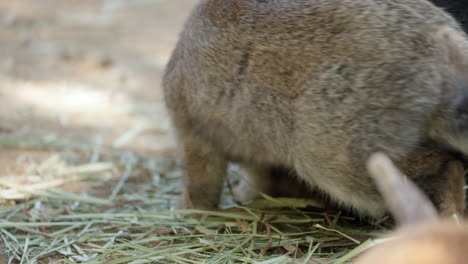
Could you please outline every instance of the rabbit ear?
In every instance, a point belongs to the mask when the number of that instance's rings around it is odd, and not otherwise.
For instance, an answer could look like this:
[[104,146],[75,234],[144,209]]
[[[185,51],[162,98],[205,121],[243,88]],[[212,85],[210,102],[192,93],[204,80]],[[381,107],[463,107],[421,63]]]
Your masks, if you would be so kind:
[[375,181],[385,201],[390,212],[395,218],[399,224],[404,226],[424,222],[430,220],[438,219],[437,213],[433,205],[417,186],[408,179],[393,163],[384,153],[373,153],[367,163],[368,170],[371,176]]

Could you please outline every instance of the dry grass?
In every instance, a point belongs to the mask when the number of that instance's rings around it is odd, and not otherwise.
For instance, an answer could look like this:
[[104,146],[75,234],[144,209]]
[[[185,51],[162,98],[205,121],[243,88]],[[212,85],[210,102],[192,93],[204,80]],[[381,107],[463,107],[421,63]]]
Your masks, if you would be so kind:
[[[345,263],[368,246],[379,233],[371,230],[381,230],[383,226],[379,223],[367,226],[349,217],[342,216],[338,213],[298,209],[310,204],[311,201],[267,198],[249,207],[238,206],[230,200],[229,187],[225,192],[222,211],[174,210],[181,188],[181,170],[171,158],[155,157],[148,159],[112,148],[101,148],[101,156],[106,157],[100,161],[73,164],[57,154],[32,168],[32,172],[41,172],[46,181],[35,184],[17,185],[0,180],[0,220],[0,236],[10,263],[244,263]],[[0,146],[10,148],[53,148],[56,152],[60,150],[87,152],[95,152],[95,146],[61,141],[48,142],[34,139],[2,139]],[[68,186],[85,182],[92,187],[87,193],[78,194],[64,190]],[[188,214],[196,214],[200,217],[181,217]],[[232,171],[231,179],[235,180],[237,171]],[[118,176],[109,178],[109,174]]]

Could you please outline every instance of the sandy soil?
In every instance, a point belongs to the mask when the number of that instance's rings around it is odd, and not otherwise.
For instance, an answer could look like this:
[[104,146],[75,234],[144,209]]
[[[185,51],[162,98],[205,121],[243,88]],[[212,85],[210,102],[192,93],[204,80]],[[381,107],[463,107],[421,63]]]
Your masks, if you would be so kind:
[[168,119],[162,102],[161,77],[166,62],[175,43],[183,22],[195,0],[17,0],[0,2],[0,141],[0,182],[19,183],[39,182],[45,179],[40,167],[57,156],[74,165],[86,163],[92,158],[92,151],[80,151],[66,147],[50,148],[47,144],[58,140],[80,144],[107,146],[148,157],[174,154],[174,142],[169,129]]

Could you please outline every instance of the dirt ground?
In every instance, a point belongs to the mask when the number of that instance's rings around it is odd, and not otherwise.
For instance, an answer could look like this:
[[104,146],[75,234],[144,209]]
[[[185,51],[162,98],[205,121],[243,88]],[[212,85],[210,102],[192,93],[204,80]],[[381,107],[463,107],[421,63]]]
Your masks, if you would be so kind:
[[71,151],[67,148],[51,148],[41,146],[65,141],[69,144],[106,146],[148,157],[174,154],[174,141],[171,136],[167,117],[162,100],[161,76],[184,20],[196,0],[16,0],[0,2],[0,161],[0,181],[5,183],[20,183],[24,184],[40,182],[45,178],[38,169],[45,162],[58,155],[68,157],[67,163],[82,164],[91,159],[98,160],[90,151]]

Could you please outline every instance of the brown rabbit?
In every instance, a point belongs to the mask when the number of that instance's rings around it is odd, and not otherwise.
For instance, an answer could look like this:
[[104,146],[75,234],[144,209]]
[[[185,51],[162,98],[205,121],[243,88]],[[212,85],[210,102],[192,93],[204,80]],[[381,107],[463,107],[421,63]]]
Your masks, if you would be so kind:
[[[421,146],[418,150],[414,152],[409,156],[400,165],[407,174],[417,176],[415,179],[420,186],[424,187],[424,192],[438,205],[437,209],[445,215],[450,215],[457,214],[462,215],[465,207],[464,178],[464,167],[462,161],[457,155],[451,154],[435,146]],[[283,168],[274,167],[268,171],[264,171],[265,176],[261,177],[249,171],[246,171],[248,177],[244,177],[240,184],[234,190],[234,195],[238,200],[245,201],[253,200],[260,197],[259,192],[265,193],[271,196],[305,198],[320,200],[323,205],[330,207],[336,207],[336,204],[327,202],[328,199],[324,199],[323,193],[315,188],[311,188],[295,175],[294,171],[288,171]]]
[[468,263],[468,225],[464,224],[459,225],[452,220],[439,220],[435,208],[419,189],[409,180],[405,180],[404,175],[395,167],[387,156],[378,153],[371,156],[368,165],[369,171],[377,183],[390,210],[402,227],[399,231],[392,234],[393,239],[372,249],[357,259],[356,264],[398,264],[402,263],[411,264],[457,264]]
[[[454,158],[440,150],[434,142],[448,145],[468,154],[468,89],[466,85],[468,54],[468,42],[465,35],[453,18],[426,0],[295,0],[201,0],[192,13],[168,64],[163,82],[165,97],[184,155],[185,163],[184,193],[181,206],[213,210],[218,204],[228,162],[237,162],[247,171],[251,182],[267,193],[276,184],[269,179],[271,168],[279,166],[291,170],[312,189],[318,189],[343,206],[357,210],[360,214],[378,217],[385,212],[384,203],[366,171],[366,159],[375,151],[384,151],[425,191],[433,192],[434,202],[444,213],[451,214],[456,202],[438,198],[448,197],[452,189],[446,174],[448,162]],[[436,153],[435,162],[428,163],[419,170],[411,170],[412,161],[424,160],[422,153]],[[247,190],[243,198],[251,198],[256,194],[244,186],[241,190]]]

